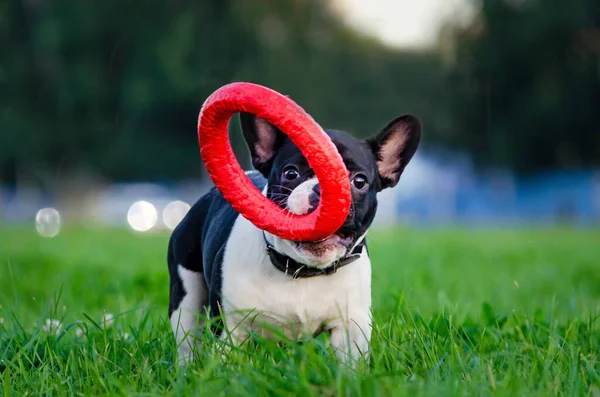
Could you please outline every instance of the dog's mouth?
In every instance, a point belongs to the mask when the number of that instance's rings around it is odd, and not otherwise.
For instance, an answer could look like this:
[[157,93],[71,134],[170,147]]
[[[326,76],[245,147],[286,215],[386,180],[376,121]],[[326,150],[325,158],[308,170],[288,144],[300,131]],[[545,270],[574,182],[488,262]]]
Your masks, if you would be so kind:
[[345,256],[354,245],[354,239],[350,236],[343,236],[339,234],[335,234],[333,235],[321,240],[308,242],[295,242],[296,248],[305,255],[309,256],[314,262],[329,263],[338,260]]
[[[354,228],[344,225],[334,234],[324,239],[313,241],[300,241],[286,240],[292,246],[299,261],[310,266],[319,267],[324,267],[342,258],[352,250],[359,235]],[[280,207],[298,215],[302,215],[313,212],[316,208],[316,204],[312,203],[310,197],[313,192],[314,186],[310,186],[310,189],[298,192],[291,204],[290,199],[295,191],[275,191],[270,193],[269,197]]]
[[339,246],[347,248],[351,248],[354,242],[354,239],[347,237],[343,237],[337,234],[333,235],[320,240],[314,241],[297,241],[296,244],[299,247],[309,249],[318,249],[322,247],[331,246]]

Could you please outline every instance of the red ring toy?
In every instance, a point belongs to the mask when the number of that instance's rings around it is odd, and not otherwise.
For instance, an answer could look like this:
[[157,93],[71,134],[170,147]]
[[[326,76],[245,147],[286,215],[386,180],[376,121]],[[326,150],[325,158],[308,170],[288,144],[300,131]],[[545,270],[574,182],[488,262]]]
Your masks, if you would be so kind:
[[[351,193],[347,170],[337,149],[331,140],[317,123],[299,106],[289,98],[270,89],[256,84],[239,82],[226,85],[217,90],[207,98],[200,111],[198,122],[198,136],[202,158],[209,174],[216,187],[235,210],[259,228],[284,239],[300,241],[316,241],[329,237],[341,227],[348,215],[351,203]],[[230,145],[228,134],[228,124],[232,115],[239,112],[246,112],[254,114],[270,122],[286,134],[303,153],[319,181],[321,193],[319,204],[315,211],[305,215],[296,215],[282,209],[266,197],[257,189],[241,168]]]

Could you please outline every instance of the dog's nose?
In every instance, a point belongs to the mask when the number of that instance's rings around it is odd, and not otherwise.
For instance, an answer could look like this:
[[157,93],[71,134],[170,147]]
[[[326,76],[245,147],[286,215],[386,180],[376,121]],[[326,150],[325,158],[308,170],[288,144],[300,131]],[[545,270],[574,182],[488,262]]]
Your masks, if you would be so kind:
[[310,206],[309,212],[311,212],[315,210],[319,203],[320,199],[320,186],[321,185],[317,184],[313,186],[312,191],[309,196],[309,208]]

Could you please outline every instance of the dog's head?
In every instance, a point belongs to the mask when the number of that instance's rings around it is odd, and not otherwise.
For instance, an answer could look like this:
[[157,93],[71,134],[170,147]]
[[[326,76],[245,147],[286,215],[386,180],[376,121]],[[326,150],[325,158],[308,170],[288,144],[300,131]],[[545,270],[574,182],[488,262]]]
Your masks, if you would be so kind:
[[[269,235],[269,239],[276,250],[300,263],[313,267],[323,268],[348,254],[366,233],[375,216],[377,205],[377,192],[396,185],[403,171],[417,150],[421,136],[421,124],[415,116],[406,115],[397,118],[389,123],[375,136],[364,141],[358,140],[343,132],[330,130],[326,131],[338,150],[350,174],[352,201],[350,212],[344,224],[334,235],[324,240],[315,242],[300,242],[281,239],[275,236]],[[240,118],[242,130],[249,147],[253,165],[268,181],[266,196],[274,201],[282,208],[299,215],[309,213],[317,207],[320,196],[320,191],[318,181],[303,155],[287,136],[269,122],[248,113],[241,113]]]

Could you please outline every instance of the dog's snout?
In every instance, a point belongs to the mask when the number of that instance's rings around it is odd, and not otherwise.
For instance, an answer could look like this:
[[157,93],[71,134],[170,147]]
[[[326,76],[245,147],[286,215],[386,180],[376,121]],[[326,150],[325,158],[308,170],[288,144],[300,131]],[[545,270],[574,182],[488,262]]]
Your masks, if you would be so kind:
[[320,184],[315,184],[317,185],[313,186],[312,191],[309,196],[309,211],[314,211],[318,205],[320,200]]
[[320,190],[316,178],[304,182],[295,188],[290,194],[287,199],[287,208],[289,211],[298,215],[303,215],[312,212],[318,205],[320,197]]

